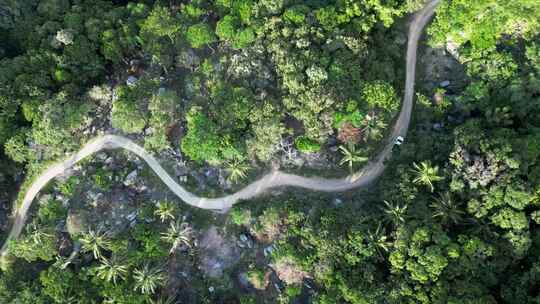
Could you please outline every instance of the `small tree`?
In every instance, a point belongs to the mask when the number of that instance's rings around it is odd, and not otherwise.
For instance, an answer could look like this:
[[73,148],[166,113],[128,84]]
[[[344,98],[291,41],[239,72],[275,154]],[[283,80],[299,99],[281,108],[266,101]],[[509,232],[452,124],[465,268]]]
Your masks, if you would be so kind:
[[387,206],[384,208],[384,212],[386,216],[387,221],[392,223],[395,226],[405,223],[406,218],[407,206],[406,204],[402,206],[396,203],[396,204],[389,203],[388,201],[384,201],[384,204]]
[[192,245],[192,237],[193,231],[191,227],[187,223],[183,222],[178,222],[174,223],[171,223],[166,233],[162,233],[162,239],[171,245],[170,253],[173,253],[179,246],[183,244],[189,247],[193,246]]
[[196,48],[200,48],[213,42],[217,40],[213,30],[209,26],[208,24],[204,23],[200,23],[189,27],[186,33],[186,38],[192,47]]
[[159,217],[162,222],[164,222],[168,219],[174,220],[175,218],[176,209],[174,204],[168,201],[161,201],[156,204],[157,208],[154,212],[155,215]]
[[141,268],[135,269],[133,272],[133,278],[135,282],[134,286],[135,291],[140,290],[144,294],[154,294],[156,289],[164,284],[165,278],[163,274],[162,275],[162,270],[156,267],[152,268],[147,263]]
[[456,224],[462,220],[462,218],[465,214],[464,210],[460,210],[459,206],[452,198],[450,192],[446,192],[433,200],[435,201],[429,206],[434,209],[433,218],[440,219],[443,224]]
[[96,231],[90,230],[85,235],[84,233],[80,240],[82,244],[82,252],[92,252],[95,259],[102,258],[102,250],[110,250],[111,243],[106,234],[100,231]]
[[356,148],[353,144],[349,144],[348,147],[342,146],[339,147],[343,155],[343,157],[340,163],[340,165],[348,164],[349,169],[351,173],[353,172],[353,168],[354,164],[358,163],[362,163],[368,161],[369,158],[362,155],[361,151],[356,150]]
[[228,179],[231,183],[235,183],[242,179],[244,179],[247,175],[247,171],[248,171],[250,167],[243,162],[242,160],[235,158],[235,159],[227,163],[226,172],[229,174]]
[[162,37],[166,36],[174,43],[176,36],[181,29],[181,25],[179,21],[173,16],[168,8],[160,6],[155,6],[141,26],[141,33],[148,36]]
[[414,170],[411,171],[417,176],[413,181],[415,183],[427,186],[429,187],[431,192],[435,191],[433,183],[439,181],[440,181],[444,178],[438,175],[439,170],[439,166],[432,166],[429,161],[424,161],[419,164],[413,163]]
[[116,284],[118,279],[124,279],[128,269],[128,266],[121,263],[118,260],[114,258],[110,260],[103,258],[101,261],[101,265],[97,267],[97,274],[98,278],[105,280],[108,282],[113,282],[113,284]]

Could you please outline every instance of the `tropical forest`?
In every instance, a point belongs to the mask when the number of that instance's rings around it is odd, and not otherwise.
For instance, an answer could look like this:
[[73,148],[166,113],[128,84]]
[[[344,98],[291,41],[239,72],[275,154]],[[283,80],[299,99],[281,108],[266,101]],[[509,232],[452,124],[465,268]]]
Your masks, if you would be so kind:
[[0,304],[405,304],[540,304],[540,0],[0,0]]

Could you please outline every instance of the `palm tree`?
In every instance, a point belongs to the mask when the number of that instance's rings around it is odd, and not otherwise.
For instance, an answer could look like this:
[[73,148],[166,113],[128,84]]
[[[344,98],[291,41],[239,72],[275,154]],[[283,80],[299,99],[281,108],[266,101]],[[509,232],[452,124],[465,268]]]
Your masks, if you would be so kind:
[[406,214],[407,210],[407,205],[400,206],[400,205],[396,203],[396,204],[389,203],[388,201],[384,201],[386,208],[384,208],[384,213],[386,214],[388,221],[390,221],[395,226],[405,223]]
[[112,281],[115,285],[118,279],[124,279],[128,269],[128,266],[121,263],[118,259],[114,258],[110,260],[103,258],[101,261],[101,265],[97,267],[97,277],[104,280],[108,282]]
[[32,233],[30,237],[34,245],[40,245],[44,243],[44,240],[49,239],[53,237],[53,234],[47,233],[46,234],[45,229],[41,228],[42,229],[38,228],[34,223],[29,227],[31,227]]
[[172,203],[168,201],[161,201],[156,204],[157,208],[154,212],[155,215],[159,217],[162,222],[164,222],[168,219],[174,220],[175,218],[175,205]]
[[376,141],[381,139],[383,136],[383,130],[386,128],[387,124],[383,121],[382,120],[377,118],[374,113],[370,113],[372,114],[366,115],[366,123],[363,129],[362,128],[362,132],[365,136],[365,139],[371,139]]
[[171,223],[166,233],[162,233],[162,239],[171,245],[170,253],[173,253],[179,246],[183,244],[189,247],[192,247],[192,241],[191,243],[193,231],[191,227],[187,223],[183,222],[177,222],[175,223]]
[[135,290],[140,290],[144,294],[153,294],[158,287],[164,284],[165,277],[162,273],[162,270],[156,267],[152,268],[146,263],[141,269],[136,269],[133,271],[134,275],[133,276],[135,283]]
[[355,146],[353,144],[349,144],[347,148],[343,146],[339,147],[343,155],[343,157],[340,163],[340,165],[348,164],[349,169],[351,173],[353,172],[353,168],[354,164],[359,163],[366,162],[369,158],[362,155],[362,151],[357,151]]
[[432,166],[429,161],[423,161],[419,164],[413,163],[414,170],[412,170],[416,177],[413,181],[414,183],[421,184],[428,186],[433,193],[434,187],[433,182],[441,181],[444,178],[438,175],[439,167],[437,166]]
[[433,217],[441,220],[443,224],[456,224],[461,221],[463,216],[466,213],[462,210],[460,210],[459,206],[452,198],[450,192],[446,192],[437,198],[431,203],[430,207],[434,209]]
[[82,244],[82,252],[92,252],[96,260],[102,256],[101,250],[110,250],[111,243],[107,236],[107,234],[102,232],[98,230],[98,231],[89,230],[88,233],[83,235],[80,240]]
[[228,179],[231,183],[235,183],[242,179],[244,179],[247,175],[247,171],[248,171],[250,167],[241,160],[240,159],[236,159],[227,163],[226,172],[229,174]]
[[174,297],[170,297],[164,298],[161,297],[155,300],[151,299],[150,300],[150,304],[173,304],[175,300],[175,298]]
[[381,229],[381,225],[379,224],[375,232],[368,231],[367,239],[369,243],[373,245],[381,258],[385,257],[384,256],[384,252],[388,252],[389,248],[391,244],[387,239],[387,237],[383,229]]

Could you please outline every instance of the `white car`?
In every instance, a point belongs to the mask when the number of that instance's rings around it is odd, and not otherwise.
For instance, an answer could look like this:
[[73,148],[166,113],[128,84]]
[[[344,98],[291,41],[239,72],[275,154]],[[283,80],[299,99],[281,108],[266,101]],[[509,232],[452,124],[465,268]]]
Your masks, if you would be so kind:
[[401,146],[403,144],[404,140],[405,139],[401,136],[399,136],[395,139],[394,144],[394,145]]

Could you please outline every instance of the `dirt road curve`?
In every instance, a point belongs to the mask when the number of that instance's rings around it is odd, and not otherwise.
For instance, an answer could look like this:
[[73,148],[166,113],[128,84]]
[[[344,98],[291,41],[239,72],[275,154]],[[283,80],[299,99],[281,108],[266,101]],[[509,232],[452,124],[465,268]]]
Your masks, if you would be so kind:
[[229,210],[233,204],[243,199],[248,199],[256,196],[271,188],[281,186],[295,186],[317,191],[336,192],[364,186],[372,182],[380,176],[385,168],[384,161],[391,153],[394,140],[397,136],[405,136],[409,126],[413,104],[414,84],[418,41],[424,28],[433,15],[440,0],[433,0],[415,15],[410,25],[406,64],[406,77],[405,92],[401,111],[383,150],[361,170],[344,178],[338,179],[328,179],[313,177],[309,178],[277,171],[271,172],[236,193],[220,198],[211,199],[199,197],[189,192],[176,182],[161,166],[155,158],[134,142],[121,136],[107,135],[96,138],[88,143],[77,153],[66,160],[50,167],[35,180],[24,197],[21,206],[16,210],[12,229],[6,241],[0,251],[0,255],[5,255],[9,240],[17,238],[20,234],[27,218],[27,213],[34,199],[41,189],[51,180],[81,160],[101,150],[121,148],[131,151],[143,159],[163,182],[181,199],[188,204],[200,208],[225,212]]

